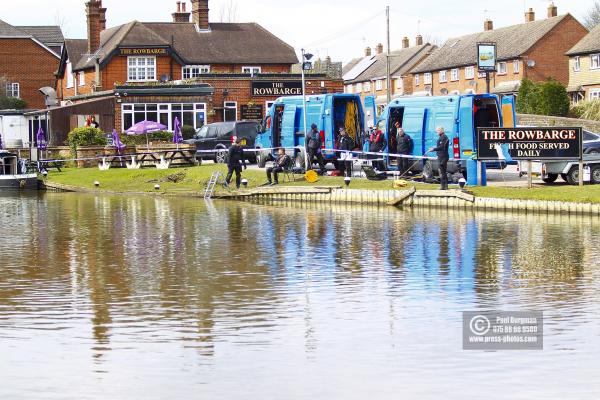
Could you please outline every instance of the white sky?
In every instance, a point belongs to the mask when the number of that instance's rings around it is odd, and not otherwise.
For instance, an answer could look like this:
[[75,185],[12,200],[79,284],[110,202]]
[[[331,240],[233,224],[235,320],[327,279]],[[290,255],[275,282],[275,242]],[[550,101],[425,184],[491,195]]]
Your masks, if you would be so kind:
[[[362,54],[366,46],[374,47],[379,42],[385,43],[385,6],[390,5],[391,37],[391,49],[400,48],[402,36],[408,36],[413,44],[418,31],[426,38],[445,39],[482,30],[485,17],[493,19],[495,28],[523,22],[524,18],[524,7],[533,7],[536,12],[536,19],[546,18],[548,0],[418,0],[414,1],[378,0],[209,0],[210,17],[213,22],[220,21],[222,9],[232,1],[236,6],[236,22],[257,22],[297,49],[304,47],[310,52],[322,57],[330,55],[334,61],[347,61]],[[2,0],[0,19],[14,25],[45,25],[60,24],[67,38],[86,38],[85,0]],[[170,21],[176,6],[176,0],[104,0],[103,4],[107,9],[107,27],[118,25],[135,19],[141,21]],[[560,15],[569,12],[581,21],[586,12],[593,5],[593,0],[555,0]],[[188,0],[188,11],[192,8]]]

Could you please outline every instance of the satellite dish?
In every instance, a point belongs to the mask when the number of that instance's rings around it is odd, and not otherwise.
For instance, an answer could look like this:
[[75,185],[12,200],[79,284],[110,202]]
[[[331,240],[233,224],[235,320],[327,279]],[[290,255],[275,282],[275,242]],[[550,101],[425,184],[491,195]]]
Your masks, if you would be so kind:
[[442,88],[440,91],[442,95],[447,95],[448,93],[448,89],[446,88]]
[[536,63],[534,60],[528,60],[527,62],[527,66],[531,68],[535,67]]

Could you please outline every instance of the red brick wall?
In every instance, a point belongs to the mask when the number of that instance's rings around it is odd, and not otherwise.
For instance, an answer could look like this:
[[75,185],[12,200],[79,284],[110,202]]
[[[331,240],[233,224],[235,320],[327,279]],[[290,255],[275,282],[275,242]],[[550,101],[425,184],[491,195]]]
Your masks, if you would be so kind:
[[549,77],[555,78],[565,85],[568,85],[569,79],[569,58],[564,54],[585,36],[588,32],[577,20],[569,14],[565,19],[541,40],[525,55],[526,59],[530,59],[535,61],[536,65],[532,68],[525,67],[525,77],[537,81],[543,80]]
[[[107,66],[102,71],[102,86],[103,90],[113,90],[116,82],[122,84],[127,82],[127,56],[117,56],[112,58]],[[156,57],[157,71],[156,76],[158,80],[164,74],[171,75],[171,57],[166,56],[162,57]],[[173,80],[181,79],[181,65],[174,61],[172,61],[173,69]]]
[[55,78],[54,73],[57,69],[59,64],[59,59],[31,39],[0,39],[0,74],[6,77],[9,82],[18,82],[20,85],[20,96],[27,104],[27,108],[45,108],[44,96],[38,90],[44,86],[55,87]]

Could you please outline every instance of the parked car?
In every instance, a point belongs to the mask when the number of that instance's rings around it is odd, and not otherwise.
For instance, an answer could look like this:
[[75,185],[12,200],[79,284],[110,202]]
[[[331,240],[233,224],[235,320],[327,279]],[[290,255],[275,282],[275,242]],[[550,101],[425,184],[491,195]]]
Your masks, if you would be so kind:
[[583,150],[584,154],[600,154],[600,135],[583,129]]
[[[197,130],[193,138],[185,141],[185,143],[196,145],[196,159],[200,160],[207,159],[212,160],[216,163],[226,163],[229,148],[236,138],[242,139],[242,147],[253,149],[260,124],[253,121],[233,121],[231,122],[221,122],[205,125]],[[247,152],[247,160],[251,162],[256,162],[256,153]]]

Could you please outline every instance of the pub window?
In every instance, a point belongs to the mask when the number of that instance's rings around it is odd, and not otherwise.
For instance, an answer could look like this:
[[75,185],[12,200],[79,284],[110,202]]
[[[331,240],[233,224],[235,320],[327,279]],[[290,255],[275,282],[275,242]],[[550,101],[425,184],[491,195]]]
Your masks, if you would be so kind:
[[424,76],[424,84],[426,84],[427,85],[432,83],[432,74],[430,73],[425,73]]
[[6,83],[6,97],[20,98],[20,84],[18,83]]
[[125,131],[135,124],[145,120],[158,122],[168,127],[169,132],[173,130],[175,118],[176,116],[182,124],[191,126],[197,129],[206,124],[206,103],[187,103],[161,104],[151,103],[145,104],[122,104],[122,130]]
[[74,87],[74,79],[73,75],[72,66],[71,62],[67,61],[66,66],[66,70],[65,74],[67,79],[67,88],[71,88]]
[[245,74],[249,74],[253,76],[261,73],[261,67],[255,66],[243,66],[242,69],[242,73]]
[[596,69],[600,68],[600,54],[594,54],[592,55],[591,56],[591,64],[590,69]]
[[581,63],[579,55],[574,58],[574,66],[573,68],[575,72],[579,72],[581,68]]
[[183,67],[182,72],[183,79],[191,79],[200,77],[202,74],[206,74],[210,73],[210,66],[208,65],[188,65]]
[[156,57],[152,56],[145,56],[143,57],[128,57],[128,81],[152,81],[156,80]]
[[83,71],[81,71],[78,73],[79,77],[79,86],[85,86],[85,75]]
[[237,119],[237,102],[224,102],[224,121],[236,121]]
[[470,67],[465,67],[465,79],[474,79],[475,75],[475,67],[473,66],[468,66]]
[[459,79],[459,70],[456,68],[455,68],[451,70],[451,80],[454,81],[458,81]]

